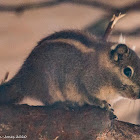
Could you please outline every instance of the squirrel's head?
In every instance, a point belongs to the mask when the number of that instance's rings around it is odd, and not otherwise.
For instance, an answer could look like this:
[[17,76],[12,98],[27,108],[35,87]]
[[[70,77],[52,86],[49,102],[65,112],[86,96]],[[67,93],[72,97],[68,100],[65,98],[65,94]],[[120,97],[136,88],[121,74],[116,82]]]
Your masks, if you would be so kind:
[[134,99],[140,99],[140,59],[134,51],[129,48],[126,44],[116,44],[112,45],[109,45],[112,47],[107,47],[107,49],[102,52],[100,56],[100,65],[102,70],[102,74],[99,79],[103,79],[102,83],[104,82],[103,87],[102,85],[99,89],[99,94],[97,94],[97,97],[101,99],[103,99],[110,103],[112,102],[113,103],[122,98]]
[[130,98],[132,99],[136,99],[140,98],[140,60],[139,58],[134,51],[127,47],[127,45],[123,44],[118,44],[115,48],[112,47],[109,56],[110,54],[110,59],[114,66],[118,68],[118,74],[119,80],[120,80],[122,84],[120,88],[120,94],[124,97]]

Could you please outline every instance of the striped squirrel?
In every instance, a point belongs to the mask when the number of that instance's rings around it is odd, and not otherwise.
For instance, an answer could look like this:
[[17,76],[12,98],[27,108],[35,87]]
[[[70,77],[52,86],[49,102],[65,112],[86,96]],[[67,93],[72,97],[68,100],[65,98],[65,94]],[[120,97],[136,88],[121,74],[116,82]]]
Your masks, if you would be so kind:
[[15,76],[10,80],[6,82],[0,86],[0,104],[7,103],[21,104],[38,105],[49,105],[53,104],[57,102],[67,102],[72,105],[77,104],[81,106],[85,104],[96,105],[101,107],[108,106],[108,102],[111,104],[122,98],[139,99],[140,97],[140,60],[134,51],[128,48],[126,44],[120,44],[109,42],[102,41],[102,39],[98,39],[94,36],[88,33],[77,30],[65,30],[53,34],[47,37],[40,41],[27,58],[22,66]]

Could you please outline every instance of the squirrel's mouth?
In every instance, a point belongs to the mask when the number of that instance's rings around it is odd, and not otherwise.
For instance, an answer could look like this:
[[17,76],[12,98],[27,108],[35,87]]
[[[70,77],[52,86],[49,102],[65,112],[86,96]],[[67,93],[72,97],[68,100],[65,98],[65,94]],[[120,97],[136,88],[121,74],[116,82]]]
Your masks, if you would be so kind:
[[140,99],[140,94],[139,96],[135,95],[132,96],[131,94],[128,98],[128,94],[125,96],[122,97],[132,100],[135,100]]
[[140,99],[139,97],[134,97],[132,98],[133,100]]
[[140,99],[140,93],[134,93],[133,91],[129,92],[131,91],[122,91],[124,92],[120,92],[121,96],[125,98],[133,100]]
[[136,99],[140,99],[140,90],[137,94],[136,92],[134,96],[133,94],[133,99],[136,100]]
[[140,92],[137,96],[137,94],[135,95],[133,95],[129,98],[135,100],[137,99],[140,99]]
[[135,88],[132,86],[122,85],[121,89],[123,90],[119,93],[123,96],[123,97],[134,100],[139,99],[140,99],[140,89],[139,88]]

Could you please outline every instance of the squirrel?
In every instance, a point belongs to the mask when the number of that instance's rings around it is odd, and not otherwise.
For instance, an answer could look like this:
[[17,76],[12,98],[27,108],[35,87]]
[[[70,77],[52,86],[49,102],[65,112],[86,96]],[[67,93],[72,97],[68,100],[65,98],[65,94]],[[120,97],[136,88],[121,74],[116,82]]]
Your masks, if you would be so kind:
[[132,50],[125,44],[121,44],[110,42],[103,41],[102,39],[97,38],[89,33],[77,30],[66,30],[57,32],[41,40],[28,56],[19,70],[12,79],[0,85],[0,104],[25,104],[37,106],[52,105],[58,102],[67,102],[72,105],[76,104],[79,106],[86,104],[99,106],[104,107],[109,104],[115,103],[118,100],[122,98],[136,99],[140,99],[140,60],[136,53]]

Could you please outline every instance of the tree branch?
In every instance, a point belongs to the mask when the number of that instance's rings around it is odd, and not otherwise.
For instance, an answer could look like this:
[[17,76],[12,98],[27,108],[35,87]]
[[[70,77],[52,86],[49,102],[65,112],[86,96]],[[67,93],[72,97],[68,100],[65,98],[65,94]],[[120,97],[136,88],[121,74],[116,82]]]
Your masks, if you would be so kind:
[[103,37],[103,40],[107,41],[109,36],[111,33],[114,27],[118,20],[125,16],[125,14],[118,13],[120,14],[116,15],[114,14],[111,20],[108,25],[108,27],[107,27]]
[[27,10],[36,9],[41,8],[54,6],[62,3],[66,3],[66,2],[68,3],[79,4],[88,6],[93,7],[97,7],[103,9],[107,11],[109,11],[110,14],[114,13],[118,13],[118,11],[124,13],[128,12],[129,11],[136,10],[140,10],[140,3],[139,1],[129,5],[125,6],[121,8],[117,8],[109,4],[104,3],[92,0],[51,0],[53,1],[49,1],[45,2],[47,1],[35,3],[26,4],[18,5],[11,6],[13,5],[4,5],[0,4],[0,11],[3,12],[12,12],[21,13]]
[[111,121],[110,118],[110,113],[104,109],[102,109],[98,107],[92,106],[88,106],[78,107],[68,110],[65,109],[57,105],[46,107],[31,107],[24,105],[16,106],[12,106],[2,105],[4,106],[0,106],[0,135],[3,139],[6,136],[16,137],[19,136],[23,136],[27,138],[29,140],[33,140],[31,139],[38,140],[40,139],[45,140],[86,140],[86,139],[90,140],[94,140],[98,137],[98,140],[105,138],[110,139],[108,138],[115,139],[120,139],[122,138],[124,140],[128,138],[128,135],[131,140],[135,139],[135,140],[140,138],[140,126],[122,122],[116,120]]
[[27,10],[36,9],[41,8],[54,6],[59,4],[64,1],[62,0],[54,0],[46,2],[44,1],[45,2],[32,3],[28,4],[16,5],[11,6],[13,5],[4,5],[0,4],[0,11],[3,12],[12,12],[21,13]]

